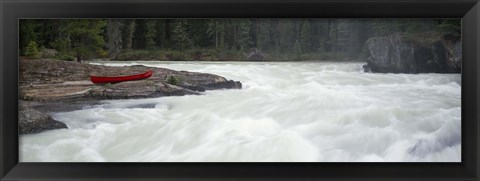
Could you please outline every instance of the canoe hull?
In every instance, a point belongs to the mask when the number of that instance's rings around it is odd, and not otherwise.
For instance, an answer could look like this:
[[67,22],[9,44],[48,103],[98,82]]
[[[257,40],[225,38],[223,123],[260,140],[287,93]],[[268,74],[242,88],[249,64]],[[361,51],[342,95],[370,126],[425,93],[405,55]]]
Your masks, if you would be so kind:
[[146,72],[145,73],[127,76],[109,77],[91,76],[90,75],[90,80],[94,83],[117,83],[127,81],[141,80],[144,79],[151,77],[153,73],[154,72],[150,70]]

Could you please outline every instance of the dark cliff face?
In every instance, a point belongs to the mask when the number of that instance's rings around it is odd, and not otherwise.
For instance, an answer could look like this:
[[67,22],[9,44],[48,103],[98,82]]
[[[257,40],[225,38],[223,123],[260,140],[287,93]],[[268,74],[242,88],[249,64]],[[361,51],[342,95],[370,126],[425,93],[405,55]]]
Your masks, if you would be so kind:
[[395,34],[387,37],[375,37],[370,39],[365,43],[370,53],[367,63],[364,67],[366,72],[367,71],[382,73],[461,73],[461,41],[459,37],[451,36],[443,36],[441,39],[429,44],[413,39],[408,39],[400,34]]

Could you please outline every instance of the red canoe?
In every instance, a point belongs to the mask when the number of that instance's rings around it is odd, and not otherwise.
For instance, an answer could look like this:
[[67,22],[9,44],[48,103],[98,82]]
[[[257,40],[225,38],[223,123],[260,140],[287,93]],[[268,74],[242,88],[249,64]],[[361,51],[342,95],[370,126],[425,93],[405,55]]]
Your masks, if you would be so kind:
[[116,83],[125,81],[129,81],[145,79],[151,77],[153,73],[150,69],[149,71],[145,72],[145,73],[127,76],[109,77],[90,76],[91,81],[94,83]]

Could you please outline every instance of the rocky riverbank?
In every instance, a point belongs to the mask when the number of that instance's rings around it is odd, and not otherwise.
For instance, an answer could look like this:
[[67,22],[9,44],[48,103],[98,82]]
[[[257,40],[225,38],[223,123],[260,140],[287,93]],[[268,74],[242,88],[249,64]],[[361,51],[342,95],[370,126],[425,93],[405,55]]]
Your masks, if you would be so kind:
[[[19,65],[19,97],[20,101],[19,110],[19,124],[20,134],[36,133],[45,130],[62,128],[66,128],[66,124],[53,120],[47,113],[52,112],[58,108],[64,111],[81,108],[82,106],[94,104],[100,100],[111,99],[149,98],[166,96],[199,95],[206,90],[225,89],[241,89],[242,85],[239,81],[227,80],[226,78],[216,75],[204,73],[199,73],[141,66],[116,67],[112,67],[48,59],[25,59],[21,58]],[[105,76],[117,76],[137,74],[144,72],[151,69],[154,72],[152,77],[143,80],[124,82],[113,84],[93,84],[89,79],[90,75]],[[168,79],[173,76],[178,80],[173,82]]]
[[394,34],[394,35],[383,37],[376,37],[369,39],[366,43],[370,55],[364,68],[366,72],[389,73],[461,73],[462,51],[461,39],[459,36],[449,35],[438,36],[432,35],[424,35],[427,36],[434,36],[432,37],[422,37],[422,35],[418,35],[417,37],[408,37],[402,34]]

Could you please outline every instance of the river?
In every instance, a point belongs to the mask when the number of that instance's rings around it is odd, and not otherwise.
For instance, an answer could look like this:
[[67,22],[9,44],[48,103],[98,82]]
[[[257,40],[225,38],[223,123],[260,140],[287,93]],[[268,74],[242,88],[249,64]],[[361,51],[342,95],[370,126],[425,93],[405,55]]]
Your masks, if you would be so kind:
[[20,162],[206,162],[210,161],[243,162],[399,162],[461,162],[461,74],[385,74],[363,73],[362,63],[303,62],[165,62],[137,61],[97,63],[112,66],[143,65],[215,74],[243,82],[243,90],[222,90],[208,91],[201,95],[129,100],[103,100],[103,104],[74,111],[54,113],[53,118],[67,124],[70,129],[53,130],[36,134],[20,136]]

